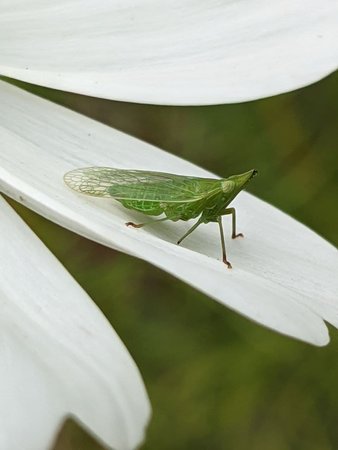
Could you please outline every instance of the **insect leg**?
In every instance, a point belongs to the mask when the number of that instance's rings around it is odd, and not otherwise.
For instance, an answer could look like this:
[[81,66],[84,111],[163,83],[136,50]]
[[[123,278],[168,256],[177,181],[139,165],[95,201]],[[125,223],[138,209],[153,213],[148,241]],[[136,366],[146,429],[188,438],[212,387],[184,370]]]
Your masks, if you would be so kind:
[[227,208],[224,213],[225,215],[230,214],[232,215],[232,238],[234,239],[238,237],[243,237],[245,236],[241,233],[236,234],[236,212],[235,208],[231,207],[232,208]]
[[126,222],[125,225],[129,227],[130,226],[135,228],[139,228],[143,227],[147,225],[151,225],[156,223],[165,221],[166,220],[171,220],[167,217],[162,218],[157,220],[154,220],[149,222],[137,224],[133,222]]
[[220,216],[218,216],[217,221],[219,225],[221,239],[222,251],[222,255],[223,261],[227,266],[230,270],[232,267],[231,263],[227,260],[225,246],[225,242],[223,229],[222,222],[222,217]]
[[203,223],[201,219],[200,219],[183,235],[177,242],[178,245],[190,234],[202,223]]

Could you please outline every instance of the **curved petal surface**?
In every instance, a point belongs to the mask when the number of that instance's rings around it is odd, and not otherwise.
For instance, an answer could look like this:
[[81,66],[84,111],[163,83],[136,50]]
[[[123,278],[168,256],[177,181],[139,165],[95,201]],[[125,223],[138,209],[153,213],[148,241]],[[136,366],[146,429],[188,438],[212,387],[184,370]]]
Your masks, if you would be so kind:
[[187,105],[217,104],[250,100],[282,93],[313,83],[335,70],[338,65],[338,3],[334,0],[285,0],[281,2],[266,0],[217,1],[185,0],[162,2],[155,0],[102,0],[95,2],[88,0],[60,0],[56,3],[33,0],[2,0],[0,8],[0,74],[36,84],[98,97],[145,103]]
[[307,228],[282,212],[247,193],[241,193],[234,202],[240,216],[241,229],[246,235],[246,239],[226,243],[234,268],[231,272],[219,261],[220,249],[218,230],[215,224],[201,225],[181,247],[173,243],[190,227],[189,223],[169,223],[143,229],[129,229],[124,222],[143,218],[110,199],[96,199],[76,194],[63,184],[63,174],[72,169],[91,165],[164,171],[187,175],[210,176],[206,171],[152,146],[71,111],[2,83],[0,113],[0,134],[3,147],[0,156],[0,189],[20,202],[56,222],[80,234],[103,244],[146,260],[185,281],[223,304],[264,325],[280,332],[317,345],[327,344],[329,338],[324,319],[338,326],[337,276],[338,253],[334,247]]
[[102,441],[113,448],[124,450],[135,448],[142,441],[150,410],[148,399],[138,370],[126,349],[98,308],[50,252],[0,196],[1,219],[0,224],[0,302],[1,306],[0,325],[0,418],[1,424],[0,449],[25,449],[44,450],[50,447],[60,426],[67,416],[74,416]]

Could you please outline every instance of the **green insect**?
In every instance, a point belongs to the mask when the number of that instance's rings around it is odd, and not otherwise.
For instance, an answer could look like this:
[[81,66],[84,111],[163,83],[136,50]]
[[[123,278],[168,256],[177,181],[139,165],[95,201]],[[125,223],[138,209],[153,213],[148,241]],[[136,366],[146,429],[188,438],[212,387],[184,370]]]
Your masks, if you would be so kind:
[[129,221],[125,225],[137,228],[150,224],[167,220],[177,221],[181,220],[186,221],[198,217],[197,222],[176,242],[179,244],[202,223],[218,222],[220,231],[223,261],[228,268],[232,267],[226,256],[224,234],[222,224],[222,216],[232,214],[232,239],[244,235],[236,233],[236,212],[234,207],[227,208],[230,203],[251,179],[257,174],[257,170],[251,170],[245,173],[222,179],[203,178],[140,170],[129,170],[104,167],[89,167],[74,170],[65,174],[64,181],[71,189],[84,194],[99,197],[108,197],[116,199],[126,208],[138,211],[150,216],[158,216],[164,213],[165,217],[155,221],[138,224]]

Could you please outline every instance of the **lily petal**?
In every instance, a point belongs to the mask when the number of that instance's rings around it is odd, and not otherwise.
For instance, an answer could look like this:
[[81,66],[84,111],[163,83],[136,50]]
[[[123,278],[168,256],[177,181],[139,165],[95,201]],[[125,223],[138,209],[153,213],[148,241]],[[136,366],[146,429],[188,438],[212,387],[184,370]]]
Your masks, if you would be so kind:
[[153,228],[133,229],[125,227],[125,222],[145,217],[124,208],[114,200],[90,198],[70,191],[63,183],[63,174],[72,169],[91,165],[156,170],[198,176],[210,176],[209,172],[152,146],[71,111],[2,83],[0,87],[2,101],[0,107],[0,132],[2,147],[0,158],[0,189],[10,196],[48,218],[90,239],[146,260],[170,273],[238,312],[274,330],[317,345],[325,345],[329,339],[324,319],[338,326],[337,276],[338,253],[334,247],[307,228],[280,211],[247,193],[241,193],[234,202],[241,217],[241,228],[247,236],[244,241],[226,242],[234,269],[228,271],[219,259],[220,245],[217,227],[213,224],[202,226],[181,246],[173,244],[187,229],[190,224],[180,222],[163,224]]
[[0,418],[1,424],[0,449],[28,449],[43,450],[50,447],[66,416],[74,416],[102,441],[113,448],[124,450],[135,448],[143,439],[144,429],[149,417],[150,408],[146,392],[137,368],[123,344],[101,312],[63,267],[19,217],[0,196],[1,219],[0,224],[0,301],[1,305],[0,326]]
[[303,87],[320,79],[335,70],[338,65],[338,29],[337,25],[338,3],[331,0],[285,0],[279,3],[268,0],[251,0],[214,2],[179,0],[167,2],[102,0],[94,3],[89,0],[60,0],[55,4],[30,0],[3,1],[0,8],[0,74],[41,85],[98,97],[145,103],[187,105],[215,104],[246,101],[273,95]]

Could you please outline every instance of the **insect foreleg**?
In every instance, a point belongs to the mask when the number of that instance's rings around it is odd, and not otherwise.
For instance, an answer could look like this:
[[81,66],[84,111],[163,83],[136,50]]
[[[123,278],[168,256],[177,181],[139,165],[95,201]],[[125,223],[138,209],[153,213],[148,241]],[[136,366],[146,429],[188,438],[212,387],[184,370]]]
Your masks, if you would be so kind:
[[200,219],[180,238],[177,242],[178,245],[189,235],[203,222],[200,217]]
[[227,260],[225,246],[225,242],[223,229],[222,222],[222,217],[220,216],[218,216],[217,221],[219,225],[221,239],[222,251],[222,257],[223,261],[227,266],[230,270],[232,267],[231,263]]
[[156,223],[161,222],[168,220],[171,220],[167,217],[165,217],[160,219],[151,221],[144,223],[137,224],[133,222],[126,222],[125,224],[126,226],[130,226],[135,228],[139,228],[143,227],[147,225],[151,225]]
[[236,234],[236,212],[235,208],[232,207],[230,208],[225,209],[224,214],[225,215],[231,214],[232,216],[232,238],[234,239],[238,237],[243,237],[245,236],[241,233]]

